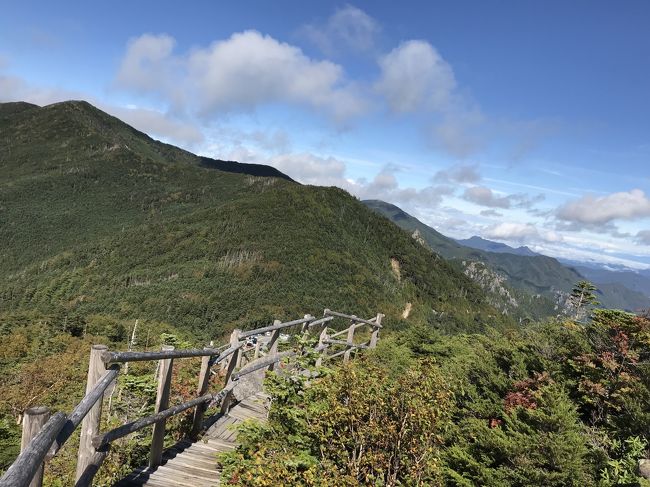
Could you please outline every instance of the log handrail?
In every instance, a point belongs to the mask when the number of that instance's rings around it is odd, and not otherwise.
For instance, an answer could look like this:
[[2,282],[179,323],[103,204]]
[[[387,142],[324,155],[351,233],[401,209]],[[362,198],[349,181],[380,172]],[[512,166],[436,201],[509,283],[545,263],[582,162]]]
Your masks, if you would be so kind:
[[97,401],[102,399],[106,390],[116,378],[120,369],[119,365],[112,365],[106,372],[99,382],[96,383],[94,387],[78,404],[67,418],[63,427],[57,436],[54,443],[53,448],[48,455],[48,459],[52,457],[56,454],[69,438],[87,414]]
[[324,344],[339,345],[348,346],[351,348],[357,348],[364,349],[369,348],[368,344],[370,343],[368,342],[361,344],[355,344],[350,346],[348,342],[344,340],[338,340],[326,339],[322,341]]
[[[218,349],[214,348],[201,349],[169,350],[165,350],[150,352],[112,352],[108,351],[103,353],[101,357],[104,363],[120,363],[140,361],[149,361],[180,358],[188,358],[208,356],[211,357],[218,356],[217,362],[222,360],[235,351],[232,347],[222,352]],[[244,346],[243,342],[240,346]]]
[[99,435],[93,437],[92,444],[96,449],[100,449],[111,442],[135,432],[145,427],[159,422],[205,402],[212,401],[221,394],[227,392],[225,388],[215,395],[211,394],[206,394],[202,396],[172,407],[158,413],[132,421],[114,429]]
[[322,318],[309,322],[308,326],[309,328],[323,324],[331,321],[335,319],[335,317],[333,316],[327,316]]
[[309,315],[309,316],[299,319],[287,322],[272,325],[248,331],[244,331],[239,334],[239,339],[243,339],[262,334],[290,327],[297,325],[306,323],[315,319],[314,317]]
[[[76,487],[89,486],[107,455],[112,442],[149,426],[162,424],[166,419],[192,408],[196,408],[191,433],[193,437],[201,431],[203,414],[209,404],[221,403],[222,411],[227,409],[238,380],[251,373],[263,369],[271,370],[282,359],[302,354],[304,350],[299,348],[279,352],[278,347],[281,330],[302,324],[301,333],[307,333],[316,326],[328,324],[337,317],[352,321],[347,328],[330,335],[327,326],[322,328],[318,345],[312,351],[319,353],[316,365],[320,365],[323,359],[330,359],[343,355],[346,361],[352,352],[376,347],[381,323],[382,313],[368,320],[326,309],[322,318],[317,319],[311,315],[295,320],[285,322],[275,321],[272,325],[246,331],[234,330],[229,343],[219,347],[210,346],[202,349],[165,350],[148,352],[130,351],[126,352],[110,351],[104,345],[93,345],[85,395],[67,417],[62,411],[55,414],[44,424],[46,416],[34,429],[39,430],[26,445],[21,453],[0,480],[0,487],[41,487],[43,464],[57,453],[81,423],[83,431],[79,457],[83,463],[78,463]],[[138,361],[168,361],[171,368],[173,359],[203,357],[199,377],[198,397],[168,408],[165,400],[155,414],[131,421],[106,432],[98,432],[101,412],[101,405],[106,391],[119,375],[121,364]],[[211,367],[227,359],[225,386],[215,394],[207,392]],[[261,341],[256,342],[254,360],[241,367],[243,348],[251,337],[262,335],[272,331],[265,354],[261,349]],[[368,325],[372,326],[372,339],[364,343],[354,343],[354,333],[357,328]],[[329,346],[346,348],[327,357]],[[347,340],[336,340],[332,337],[347,333]],[[152,449],[152,461],[156,464],[157,451],[155,456]]]
[[283,359],[297,355],[296,351],[291,350],[279,353],[272,356],[263,357],[248,364],[239,371],[232,375],[232,380],[237,381],[242,377],[258,370],[264,369],[271,365],[281,361]]
[[350,315],[333,311],[326,308],[324,314],[328,316],[338,317],[345,318],[358,323],[363,323],[375,327],[382,328],[381,324],[377,322],[377,318],[372,318],[368,320],[362,319],[354,315]]

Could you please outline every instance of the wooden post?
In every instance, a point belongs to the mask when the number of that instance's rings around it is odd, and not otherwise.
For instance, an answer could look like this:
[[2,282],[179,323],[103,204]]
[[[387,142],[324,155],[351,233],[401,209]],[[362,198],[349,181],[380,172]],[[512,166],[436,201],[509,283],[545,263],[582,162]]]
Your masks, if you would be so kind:
[[[50,410],[46,407],[34,407],[25,411],[23,418],[21,445],[21,452],[27,448],[31,441],[43,427],[49,418],[50,416]],[[44,463],[43,462],[34,474],[30,483],[29,482],[29,487],[41,487],[43,480]]]
[[[379,333],[380,327],[378,326],[374,326],[369,345],[369,348],[376,348],[377,343],[379,339]],[[377,325],[381,325],[381,321],[384,315],[380,313],[377,314],[376,323]]]
[[[202,359],[197,390],[197,396],[202,396],[207,392],[209,384],[210,374],[210,369],[209,364],[211,357],[205,355]],[[197,438],[202,428],[204,415],[208,405],[207,403],[202,403],[196,407],[193,419],[193,424],[190,436],[194,439]]]
[[[305,321],[302,325],[301,330],[301,334],[303,335],[309,332],[309,321]],[[304,317],[305,320],[312,320],[315,318],[309,314],[305,314]]]
[[[173,359],[164,359],[159,361],[159,372],[155,414],[165,410],[169,407],[169,402],[172,376],[173,366]],[[162,420],[154,424],[153,429],[152,442],[149,461],[149,467],[154,468],[161,465],[164,443],[166,420]],[[174,350],[173,346],[163,345],[161,350],[166,351]]]
[[258,337],[255,345],[254,356],[253,360],[255,360],[260,357],[260,352],[261,342],[260,337]]
[[244,347],[238,350],[237,357],[235,368],[239,370],[242,366],[242,361],[243,361],[245,357],[244,356],[243,349],[245,346]]
[[[226,374],[224,380],[224,387],[228,386],[231,382],[231,378],[236,366],[239,362],[239,356],[241,353],[241,347],[231,354],[226,371]],[[223,399],[221,409],[221,413],[224,414],[228,412],[232,400],[233,392],[229,391]],[[239,335],[241,331],[239,329],[235,329],[231,334],[230,341],[230,346],[233,347],[239,345]]]
[[[271,338],[269,342],[269,356],[272,356],[278,353],[278,343],[281,332],[281,330],[279,329],[272,332]],[[275,367],[275,362],[268,367],[268,371],[273,371]],[[277,325],[282,322],[279,320],[274,320],[273,325]]]
[[317,367],[321,366],[323,360],[326,356],[327,345],[323,342],[328,338],[327,329],[326,325],[321,332],[317,348],[321,348],[318,358],[315,365]]
[[[103,398],[101,397],[86,415],[81,424],[81,432],[77,463],[76,476],[76,480],[79,480],[87,470],[96,470],[99,466],[96,462],[97,457],[95,455],[96,451],[92,444],[92,438],[99,433],[100,427]],[[107,351],[108,347],[104,345],[93,345],[91,349],[86,387],[86,395],[90,392],[106,371],[105,365],[101,358],[101,354]]]
[[352,349],[352,347],[354,343],[353,339],[354,339],[355,326],[355,322],[352,322],[348,330],[347,339],[347,348],[345,352],[343,357],[343,361],[345,362],[349,361]]

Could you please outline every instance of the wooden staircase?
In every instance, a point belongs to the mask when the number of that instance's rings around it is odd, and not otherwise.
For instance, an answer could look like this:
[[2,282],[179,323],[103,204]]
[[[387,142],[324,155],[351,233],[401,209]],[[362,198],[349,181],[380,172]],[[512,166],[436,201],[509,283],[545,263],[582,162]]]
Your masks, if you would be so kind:
[[[44,463],[59,451],[79,427],[80,434],[75,487],[91,487],[97,473],[115,442],[145,428],[153,426],[149,460],[151,467],[141,468],[114,484],[118,486],[187,487],[215,486],[220,484],[220,472],[217,466],[216,454],[236,447],[236,424],[250,418],[266,421],[270,399],[253,386],[256,381],[260,386],[266,370],[273,370],[286,359],[307,353],[300,341],[279,347],[284,335],[291,330],[303,337],[320,328],[318,345],[310,351],[318,354],[314,366],[339,357],[346,361],[360,351],[377,347],[383,314],[367,319],[326,309],[320,319],[308,314],[301,318],[285,322],[275,320],[273,324],[252,330],[233,330],[229,342],[223,346],[185,349],[163,346],[160,351],[112,351],[102,344],[93,345],[90,354],[85,395],[69,414],[60,411],[50,416],[49,409],[42,407],[31,408],[24,413],[21,452],[0,479],[0,487],[42,487]],[[158,361],[158,385],[154,413],[144,417],[136,417],[108,431],[101,431],[103,403],[108,389],[118,378],[122,366],[131,362]],[[193,435],[205,430],[204,414],[209,404],[220,404],[222,412],[228,410],[206,433],[204,440],[194,443],[181,441],[167,452],[163,451],[167,419],[193,409],[192,430]],[[169,404],[174,360],[201,357],[197,394],[194,398],[173,406]],[[218,391],[210,391],[210,377],[216,373],[214,367],[221,367],[224,381],[216,381],[222,388]],[[349,323],[347,327],[330,327],[336,319]],[[369,328],[361,339],[357,330],[362,327]],[[245,398],[237,404],[230,403],[235,398]]]
[[235,449],[237,442],[237,426],[246,420],[252,419],[264,422],[268,419],[269,397],[261,392],[245,399],[233,406],[228,413],[220,417],[207,431],[201,440],[193,443],[188,440],[179,443],[164,453],[162,465],[154,469],[146,467],[138,469],[122,480],[116,483],[114,487],[212,487],[220,485],[220,469],[217,464],[217,454]]

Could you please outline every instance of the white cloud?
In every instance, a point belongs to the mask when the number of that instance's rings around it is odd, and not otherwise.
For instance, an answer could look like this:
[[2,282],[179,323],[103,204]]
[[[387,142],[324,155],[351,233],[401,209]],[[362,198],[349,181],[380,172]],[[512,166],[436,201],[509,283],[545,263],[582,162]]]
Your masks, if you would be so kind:
[[412,40],[403,43],[379,60],[382,75],[376,85],[376,90],[385,97],[390,107],[393,111],[401,113],[414,112],[426,109],[440,111],[448,109],[451,103],[456,84],[455,76],[451,67],[431,44],[425,41],[417,40]]
[[24,101],[41,106],[72,99],[82,99],[85,97],[81,93],[69,90],[32,85],[22,78],[5,73],[0,72],[0,102]]
[[506,209],[511,207],[511,203],[510,198],[506,196],[500,197],[495,195],[491,189],[484,186],[475,186],[466,189],[463,194],[464,199],[479,205],[495,208],[501,208]]
[[300,183],[324,186],[335,186],[343,189],[361,199],[379,199],[403,206],[408,209],[430,209],[438,206],[444,197],[453,193],[452,187],[443,185],[434,185],[418,188],[401,186],[392,167],[383,167],[371,180],[361,179],[354,180],[347,176],[347,162],[332,156],[325,157],[308,152],[290,152],[270,156],[237,144],[233,147],[215,144],[206,153],[215,158],[251,163],[265,164],[273,166]]
[[146,108],[134,107],[129,108],[106,103],[88,96],[84,93],[33,85],[22,78],[0,73],[0,102],[15,101],[26,101],[41,106],[73,99],[83,99],[112,115],[131,125],[137,129],[159,138],[189,147],[193,147],[204,140],[202,132],[195,124],[176,119],[168,114]]
[[141,94],[150,94],[154,92],[165,97],[170,96],[175,99],[179,96],[179,85],[173,81],[182,76],[182,63],[173,56],[173,52],[176,42],[171,36],[164,34],[158,35],[144,34],[139,37],[130,40],[115,79],[116,84],[121,87],[126,87]]
[[506,222],[488,227],[484,230],[484,234],[487,238],[491,238],[517,242],[534,241],[559,242],[563,241],[562,236],[553,231],[540,230],[534,225],[529,223]]
[[168,141],[173,141],[180,144],[191,147],[204,141],[204,136],[201,130],[196,126],[190,123],[174,119],[165,114],[158,111],[142,108],[126,108],[100,104],[100,108],[117,117],[139,130]]
[[292,153],[282,154],[271,158],[266,162],[300,182],[306,184],[330,186],[345,186],[348,184],[345,177],[346,163],[333,157],[320,157],[305,151],[304,153]]
[[501,217],[504,215],[503,214],[498,212],[498,211],[491,209],[487,209],[489,210],[482,210],[480,213],[481,216],[490,217]]
[[279,153],[286,153],[290,147],[291,143],[289,134],[283,130],[275,130],[267,132],[258,130],[251,133],[250,136],[251,140],[258,146],[264,150]]
[[481,185],[467,188],[463,193],[462,198],[478,205],[493,208],[509,209],[510,208],[522,208],[534,212],[533,208],[535,204],[545,200],[545,195],[541,194],[534,196],[522,193],[499,196],[489,188]]
[[400,186],[393,170],[389,167],[385,167],[368,183],[361,181],[357,181],[345,188],[349,191],[362,199],[377,199],[384,200],[399,205],[403,205],[411,209],[421,207],[433,208],[439,205],[444,197],[453,193],[452,189],[445,185],[429,186],[418,189],[411,187],[404,188]]
[[439,170],[434,176],[433,180],[440,182],[471,183],[475,183],[481,180],[481,176],[478,169],[478,165],[474,164],[467,164],[463,165],[456,165],[444,170]]
[[322,25],[306,25],[300,30],[303,35],[321,49],[325,54],[330,56],[335,55],[343,50],[352,50],[358,52],[372,51],[375,45],[375,40],[381,29],[377,21],[359,8],[349,5],[344,7],[339,9]]
[[650,245],[650,230],[641,230],[643,231],[639,231],[636,235],[636,238],[637,242],[643,245]]
[[527,194],[520,193],[514,194],[508,196],[512,203],[514,207],[519,208],[530,210],[529,212],[533,214],[538,214],[541,212],[533,208],[535,204],[544,201],[547,197],[543,194],[539,194],[535,196],[531,196]]
[[483,135],[479,133],[485,118],[478,109],[475,109],[467,111],[450,112],[444,115],[442,121],[434,125],[430,128],[431,144],[434,148],[441,148],[450,154],[460,158],[465,158],[476,152],[483,147],[485,143]]
[[233,34],[229,39],[217,41],[206,47],[197,48],[182,55],[173,55],[174,39],[166,35],[154,36],[147,34],[131,41],[128,46],[116,79],[118,86],[139,92],[152,91],[164,96],[175,109],[208,116],[235,111],[251,111],[259,106],[275,103],[288,103],[309,108],[327,114],[340,123],[365,112],[368,104],[355,86],[346,80],[341,66],[332,62],[311,59],[298,48],[253,30]]
[[620,192],[601,197],[596,197],[592,195],[586,195],[577,200],[569,202],[559,208],[556,213],[559,219],[581,225],[600,225],[607,224],[615,220],[629,220],[650,217],[650,200],[641,189],[634,189],[628,192]]
[[379,60],[381,72],[379,80],[375,84],[375,91],[384,97],[392,112],[404,114],[410,113],[423,114],[431,121],[427,125],[427,135],[433,146],[444,150],[455,156],[463,158],[478,150],[483,144],[482,130],[485,119],[479,108],[460,94],[452,67],[430,43],[420,40],[410,40],[401,44]]

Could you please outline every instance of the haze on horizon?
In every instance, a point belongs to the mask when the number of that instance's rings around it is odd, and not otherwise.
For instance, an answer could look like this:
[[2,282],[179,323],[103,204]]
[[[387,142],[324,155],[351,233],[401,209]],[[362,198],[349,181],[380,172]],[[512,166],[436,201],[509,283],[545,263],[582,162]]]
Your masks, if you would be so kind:
[[277,2],[247,1],[223,7],[210,2],[114,2],[106,4],[36,2],[6,5],[0,20],[0,102],[23,100],[42,105],[69,99],[85,99],[153,136],[209,157],[272,165],[302,183],[339,186],[364,199],[381,199],[397,205],[450,237],[465,238],[476,235],[554,256],[644,268],[650,266],[650,34],[650,3],[637,0],[615,5],[605,1],[547,2],[407,2],[308,3],[282,0]]

